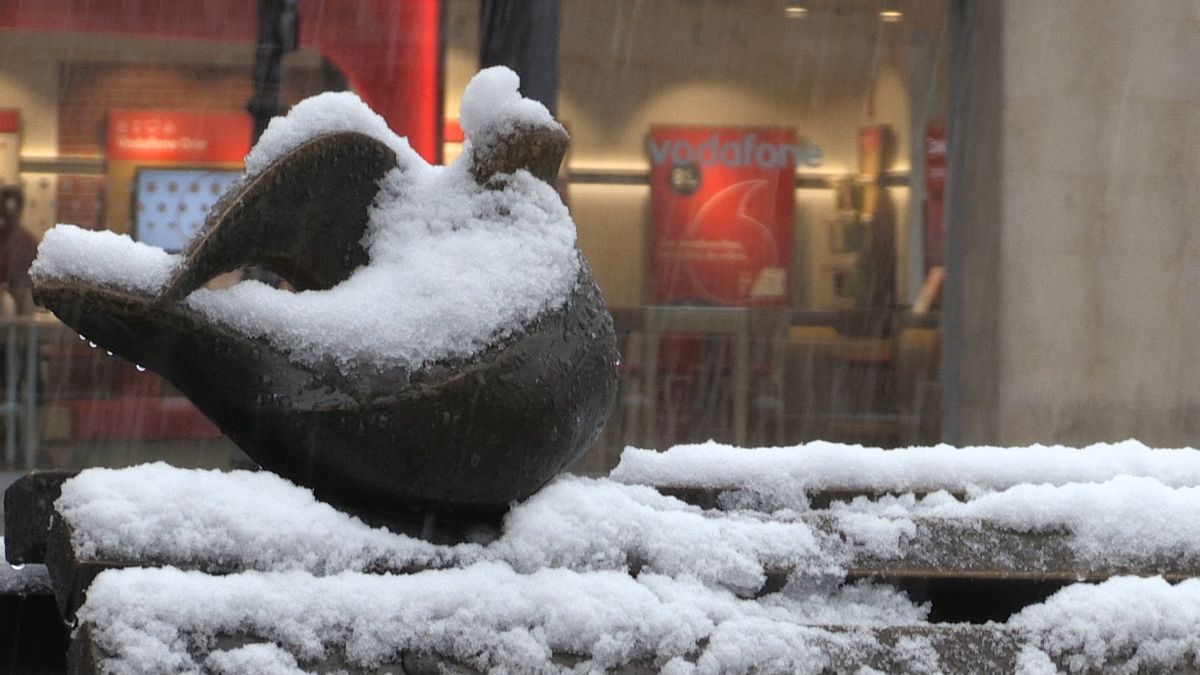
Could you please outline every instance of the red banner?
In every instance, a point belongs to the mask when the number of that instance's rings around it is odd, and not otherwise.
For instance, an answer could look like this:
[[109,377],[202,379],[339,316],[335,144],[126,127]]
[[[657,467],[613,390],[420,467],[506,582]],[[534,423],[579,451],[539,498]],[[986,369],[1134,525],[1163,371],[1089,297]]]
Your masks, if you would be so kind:
[[[440,158],[441,87],[440,0],[300,0],[300,45],[318,50],[345,71],[354,90],[399,134],[407,137],[415,150],[432,163]],[[199,2],[159,0],[0,0],[0,28],[9,28],[215,40],[225,42],[254,42],[257,3],[241,0],[206,0]]]
[[21,117],[19,109],[7,108],[0,108],[0,133],[16,133],[20,131],[20,125]]
[[249,150],[252,133],[251,118],[245,113],[185,113],[166,111],[120,111],[109,112],[107,155],[108,160],[163,160],[187,163],[228,162],[241,162]]
[[803,158],[794,130],[776,128],[652,127],[646,146],[651,158],[652,240],[651,253],[652,301],[658,303],[691,303],[725,306],[765,306],[786,304],[788,296],[796,165]]

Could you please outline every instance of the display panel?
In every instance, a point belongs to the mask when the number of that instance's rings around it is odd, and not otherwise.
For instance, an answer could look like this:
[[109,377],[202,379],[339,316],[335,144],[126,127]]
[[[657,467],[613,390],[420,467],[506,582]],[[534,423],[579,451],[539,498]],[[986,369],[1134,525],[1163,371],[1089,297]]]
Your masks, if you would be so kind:
[[134,196],[134,209],[135,213],[133,235],[135,240],[165,249],[170,252],[179,252],[202,225],[210,209],[240,175],[240,171],[192,169],[142,169],[137,172]]

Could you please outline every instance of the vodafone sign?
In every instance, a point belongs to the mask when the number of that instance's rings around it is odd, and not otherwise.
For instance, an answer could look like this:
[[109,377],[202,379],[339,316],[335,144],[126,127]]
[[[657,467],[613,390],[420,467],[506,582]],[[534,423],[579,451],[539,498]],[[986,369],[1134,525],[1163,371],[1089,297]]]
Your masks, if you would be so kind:
[[186,163],[241,162],[250,149],[252,129],[250,116],[243,113],[194,113],[167,111],[118,110],[109,112],[107,155],[108,160],[162,160]]
[[726,306],[766,306],[786,304],[788,295],[796,164],[820,162],[819,150],[812,146],[797,146],[794,129],[768,128],[653,127],[646,143],[651,162],[652,222],[651,272],[654,303],[693,303]]
[[671,162],[675,164],[693,162],[705,166],[719,165],[730,168],[748,167],[752,166],[765,170],[791,167],[793,169],[801,164],[812,167],[819,166],[823,158],[823,151],[813,144],[797,145],[793,142],[774,142],[768,138],[758,139],[758,133],[751,131],[738,138],[722,138],[722,133],[714,132],[705,140],[695,143],[687,139],[660,138],[653,135],[648,139],[647,146],[654,166]]

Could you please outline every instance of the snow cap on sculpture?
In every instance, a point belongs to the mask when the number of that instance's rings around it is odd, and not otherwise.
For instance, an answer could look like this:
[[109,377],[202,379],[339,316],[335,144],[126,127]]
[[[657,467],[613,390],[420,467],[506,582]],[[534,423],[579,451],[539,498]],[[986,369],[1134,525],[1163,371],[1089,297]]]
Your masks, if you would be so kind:
[[480,71],[466,86],[460,108],[460,123],[468,139],[480,139],[489,134],[511,131],[513,126],[522,125],[533,127],[544,126],[562,129],[543,104],[537,101],[522,97],[519,91],[520,78],[513,71],[503,66],[495,66]]

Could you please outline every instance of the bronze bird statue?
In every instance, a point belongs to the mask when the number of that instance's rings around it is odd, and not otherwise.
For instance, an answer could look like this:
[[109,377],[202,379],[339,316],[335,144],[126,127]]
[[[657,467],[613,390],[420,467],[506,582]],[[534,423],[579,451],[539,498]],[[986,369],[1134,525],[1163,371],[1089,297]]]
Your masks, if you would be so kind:
[[[537,490],[589,447],[603,425],[615,396],[617,352],[611,316],[575,240],[574,226],[552,186],[569,139],[541,104],[519,97],[516,74],[497,67],[477,74],[463,95],[462,123],[468,135],[462,157],[450,167],[429,166],[351,93],[324,94],[300,103],[285,117],[275,119],[248,157],[246,174],[218,202],[182,254],[174,256],[111,233],[60,226],[47,233],[33,268],[35,299],[86,338],[165,377],[261,466],[314,490],[318,497],[345,507],[379,513],[493,517]],[[282,276],[295,293],[247,280],[221,291],[203,288],[214,276],[258,264]]]

